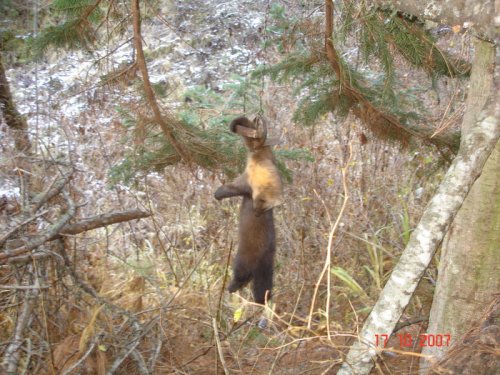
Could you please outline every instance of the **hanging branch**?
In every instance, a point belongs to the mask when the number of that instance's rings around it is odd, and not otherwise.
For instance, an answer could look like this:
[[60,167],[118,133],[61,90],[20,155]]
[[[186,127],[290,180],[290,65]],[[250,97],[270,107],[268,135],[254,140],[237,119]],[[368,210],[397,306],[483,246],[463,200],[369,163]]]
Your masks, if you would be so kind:
[[335,95],[345,95],[351,103],[351,107],[354,114],[359,118],[376,134],[389,134],[400,141],[405,145],[409,143],[410,138],[415,137],[433,145],[440,147],[444,146],[452,150],[456,150],[455,140],[445,135],[431,138],[432,130],[425,128],[421,125],[417,127],[401,123],[397,117],[379,108],[364,94],[352,84],[352,80],[349,73],[344,67],[332,41],[333,31],[333,16],[334,8],[332,0],[325,0],[325,46],[326,56],[328,61],[339,80],[339,87]]
[[143,80],[143,84],[147,100],[149,105],[153,111],[155,122],[159,124],[165,137],[175,150],[182,160],[191,163],[191,158],[177,140],[172,131],[172,124],[175,120],[169,118],[167,122],[161,112],[151,85],[148,71],[142,46],[141,25],[141,21],[139,5],[139,0],[132,0],[132,12],[134,36],[134,46],[136,50],[136,58]]
[[81,17],[82,21],[88,22],[88,18],[99,5],[100,4],[102,0],[97,0],[95,3],[87,7],[85,11],[82,15]]
[[[410,136],[424,138],[421,134],[409,129],[404,125],[394,116],[386,113],[380,110],[357,89],[351,85],[349,78],[340,63],[340,59],[332,41],[333,31],[333,13],[334,9],[332,0],[325,0],[325,47],[327,58],[339,80],[339,93],[344,89],[346,94],[352,102],[359,104],[360,107],[354,108],[353,111],[358,117],[363,118],[363,112],[369,112],[371,118],[375,117],[384,120],[390,126],[402,130],[404,133],[398,132],[396,133],[403,143],[407,143]],[[366,121],[367,125],[377,132],[380,132],[380,129],[373,129],[377,125],[377,121]]]

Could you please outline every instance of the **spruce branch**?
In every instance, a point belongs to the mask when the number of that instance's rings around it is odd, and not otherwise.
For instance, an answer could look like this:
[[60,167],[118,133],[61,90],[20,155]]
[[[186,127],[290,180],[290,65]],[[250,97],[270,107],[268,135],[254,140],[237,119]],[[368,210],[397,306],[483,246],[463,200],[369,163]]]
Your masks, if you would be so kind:
[[408,144],[411,138],[414,137],[438,147],[446,146],[450,149],[454,149],[457,147],[448,142],[448,137],[431,137],[432,133],[429,129],[415,128],[402,123],[395,115],[378,107],[371,98],[361,91],[360,80],[355,80],[355,74],[351,74],[348,67],[342,63],[340,58],[333,44],[332,38],[333,34],[333,4],[332,0],[325,0],[325,47],[327,59],[332,69],[338,78],[339,82],[339,89],[334,93],[335,97],[345,95],[354,114],[359,118],[376,134],[388,135],[401,141],[404,145]]
[[[354,112],[357,116],[362,118],[362,111],[368,111],[377,117],[382,119],[390,126],[400,129],[403,132],[398,132],[400,138],[404,143],[408,142],[409,136],[414,136],[421,137],[419,134],[407,128],[394,116],[379,109],[369,100],[358,89],[351,85],[349,77],[340,62],[338,54],[334,47],[332,40],[333,30],[333,4],[332,0],[325,0],[325,46],[327,58],[332,68],[339,80],[339,91],[345,90],[345,93],[353,103],[359,104],[359,107],[355,108]],[[368,121],[367,125],[377,126],[377,121]]]
[[133,20],[134,40],[134,44],[136,51],[136,55],[137,63],[141,72],[145,92],[148,103],[153,111],[155,120],[160,126],[165,137],[175,150],[181,159],[191,165],[191,157],[178,141],[173,133],[171,124],[164,119],[161,112],[151,85],[142,45],[141,26],[141,18],[139,6],[139,0],[132,0],[132,5],[131,7]]
[[68,15],[68,20],[60,25],[50,26],[44,29],[40,35],[34,41],[35,54],[42,54],[49,46],[75,48],[86,48],[95,42],[96,38],[96,31],[92,26],[95,22],[99,20],[101,15],[98,10],[102,0],[97,0],[91,4],[76,5],[73,1],[69,3],[61,1],[55,3],[55,9]]

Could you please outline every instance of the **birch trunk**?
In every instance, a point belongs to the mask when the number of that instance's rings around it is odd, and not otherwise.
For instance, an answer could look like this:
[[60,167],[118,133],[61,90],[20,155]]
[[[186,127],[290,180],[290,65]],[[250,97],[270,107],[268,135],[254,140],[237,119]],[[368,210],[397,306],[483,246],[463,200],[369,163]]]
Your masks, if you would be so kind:
[[[436,290],[430,315],[428,330],[428,334],[451,334],[452,343],[457,342],[484,309],[493,300],[493,294],[500,290],[500,144],[499,141],[484,167],[481,175],[472,188],[443,242]],[[491,86],[492,80],[491,74],[484,74],[493,58],[492,48],[486,42],[477,42],[475,50],[478,57],[485,66],[476,65],[474,74],[478,75],[478,91],[483,87]],[[421,373],[425,373],[426,368],[444,355],[448,347],[424,347],[422,353],[432,357],[430,361],[423,359],[421,363]],[[476,103],[475,112],[479,111],[486,100],[480,91],[475,98]],[[473,121],[466,122],[467,116],[464,120],[463,132]],[[474,114],[474,108],[468,112]]]
[[[493,54],[487,54],[490,60],[485,63],[483,53],[476,53],[474,63],[476,73],[471,76],[470,90],[468,94],[467,111],[471,110],[480,115],[472,116],[474,125],[463,134],[460,149],[433,198],[426,208],[423,215],[399,261],[394,269],[377,302],[365,323],[356,342],[352,345],[345,361],[338,373],[341,375],[354,374],[358,375],[370,373],[379,349],[375,347],[375,335],[386,334],[390,335],[407,305],[423,273],[429,264],[436,250],[441,243],[450,225],[475,181],[479,177],[485,163],[498,141],[500,134],[500,126],[495,109],[495,99],[485,81],[493,82],[494,63]],[[475,90],[488,94],[486,104],[477,105],[475,95],[479,94]],[[488,44],[490,51],[494,48],[486,42],[479,42],[479,45]]]

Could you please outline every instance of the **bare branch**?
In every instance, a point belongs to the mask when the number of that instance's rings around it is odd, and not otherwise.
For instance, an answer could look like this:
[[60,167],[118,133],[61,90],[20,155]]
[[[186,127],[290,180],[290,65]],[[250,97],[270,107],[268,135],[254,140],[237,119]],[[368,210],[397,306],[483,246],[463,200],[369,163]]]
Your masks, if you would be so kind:
[[220,361],[222,365],[225,375],[229,374],[224,357],[224,353],[223,353],[219,336],[219,334],[217,326],[217,322],[215,318],[213,318],[212,321],[212,325],[214,330],[214,334],[216,342],[217,349]]
[[75,214],[76,210],[76,207],[74,203],[67,193],[63,193],[68,205],[68,208],[65,214],[60,217],[58,221],[54,224],[42,235],[36,238],[32,241],[22,246],[12,250],[4,250],[0,255],[0,262],[5,259],[15,256],[23,254],[40,246],[52,238],[56,236]]
[[12,250],[6,250],[0,254],[0,262],[5,259],[18,256],[36,248],[46,242],[58,239],[65,235],[75,235],[87,231],[113,224],[151,216],[151,213],[139,210],[128,210],[130,211],[116,212],[99,215],[85,219],[73,224],[66,224],[74,213],[67,213],[54,225],[42,235],[31,238],[29,242]]
[[73,235],[109,225],[152,216],[150,212],[138,210],[130,210],[128,211],[116,212],[103,214],[81,220],[73,224],[69,224],[62,229],[57,237],[53,239],[59,238],[62,235]]
[[149,368],[152,373],[155,373],[155,370],[156,362],[161,351],[163,345],[162,334],[161,332],[157,332],[157,340],[154,346],[154,351],[149,360]]
[[36,212],[41,206],[54,197],[59,194],[67,183],[68,183],[74,172],[74,169],[71,170],[61,176],[54,179],[47,190],[39,194],[33,198],[32,203],[32,207],[30,208],[32,212]]
[[21,353],[20,348],[24,341],[23,334],[25,329],[29,324],[32,312],[40,290],[38,283],[36,279],[34,287],[26,292],[22,311],[17,320],[13,338],[12,339],[5,352],[4,360],[2,364],[6,374],[13,375],[18,373],[18,365]]
[[115,360],[108,370],[106,374],[113,374],[116,370],[129,355],[132,355],[137,363],[142,375],[150,375],[142,355],[135,350],[142,338],[156,325],[158,319],[156,317],[145,326],[141,325],[135,315],[117,305],[110,302],[106,299],[100,296],[93,287],[80,278],[72,266],[70,260],[61,240],[60,252],[67,270],[75,283],[77,285],[84,291],[98,301],[98,303],[104,305],[111,310],[127,317],[128,322],[129,321],[135,332],[135,337],[131,338],[127,344],[117,356]]
[[122,363],[128,356],[132,354],[138,365],[142,375],[149,375],[149,372],[146,366],[142,357],[136,350],[136,348],[139,344],[141,340],[151,329],[156,323],[156,319],[150,322],[148,327],[143,327],[135,320],[132,325],[136,331],[135,337],[131,339],[121,352],[115,359],[115,360],[106,373],[106,375],[112,375],[119,368]]
[[65,370],[61,375],[70,375],[73,370],[77,369],[81,366],[82,366],[87,357],[90,355],[96,346],[97,342],[96,338],[94,337],[86,351],[79,359],[79,360],[74,363]]
[[50,287],[46,285],[0,285],[0,289],[13,290],[23,290],[42,289],[47,289]]
[[135,361],[137,365],[138,372],[142,375],[149,375],[149,371],[145,362],[144,358],[141,353],[137,350],[133,350],[131,354],[132,357]]
[[50,251],[43,250],[39,252],[35,252],[27,255],[22,255],[9,258],[8,259],[8,263],[11,264],[15,264],[19,265],[29,263],[35,260],[41,260],[47,258],[56,256],[56,257],[60,255]]
[[16,226],[16,227],[12,229],[0,238],[0,248],[4,245],[7,240],[15,234],[23,227],[48,212],[49,211],[45,210],[27,219],[21,223]]

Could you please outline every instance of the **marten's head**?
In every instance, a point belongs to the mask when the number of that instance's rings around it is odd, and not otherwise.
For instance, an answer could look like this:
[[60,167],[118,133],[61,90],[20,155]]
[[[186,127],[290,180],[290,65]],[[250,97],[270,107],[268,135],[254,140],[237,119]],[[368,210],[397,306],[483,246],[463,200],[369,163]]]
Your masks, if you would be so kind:
[[[246,172],[249,184],[252,190],[252,195],[254,210],[258,215],[282,203],[282,186],[280,176],[277,168],[274,162],[274,158],[270,146],[276,143],[275,140],[267,139],[267,122],[261,117],[257,117],[252,121],[245,117],[239,117],[231,122],[230,127],[231,131],[243,137],[246,147],[250,152],[247,161]],[[260,150],[264,152],[257,152]]]
[[230,123],[230,130],[235,133],[240,135],[244,140],[246,148],[251,151],[255,151],[270,144],[266,144],[267,136],[267,124],[265,120],[261,117],[256,117],[253,122],[246,117],[242,116],[235,119]]

